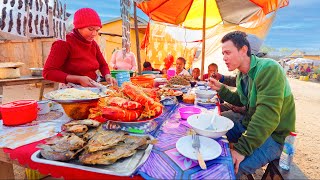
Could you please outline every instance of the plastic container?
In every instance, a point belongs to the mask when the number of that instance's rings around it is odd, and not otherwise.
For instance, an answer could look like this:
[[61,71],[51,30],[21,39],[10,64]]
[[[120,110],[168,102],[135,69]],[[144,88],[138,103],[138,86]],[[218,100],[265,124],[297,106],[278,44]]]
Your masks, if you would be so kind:
[[130,80],[130,76],[128,71],[124,72],[120,72],[116,74],[116,79],[119,87],[121,87],[124,82],[129,82]]
[[170,80],[171,78],[172,77],[176,75],[176,73],[175,69],[168,69],[167,72],[167,79]]
[[131,77],[130,79],[133,84],[141,87],[148,88],[153,88],[154,86],[154,79],[149,77],[141,76],[137,76],[135,77]]
[[15,101],[1,105],[0,107],[2,115],[3,123],[4,125],[11,126],[19,125],[24,124],[31,122],[37,118],[37,113],[38,111],[37,106],[37,101],[33,100],[18,100],[20,101]]
[[291,132],[290,131],[290,135],[285,138],[285,142],[284,144],[282,153],[280,157],[279,164],[280,167],[285,170],[289,170],[292,162],[295,151],[294,143],[297,135],[297,133]]
[[201,109],[191,106],[192,107],[185,107],[179,108],[179,111],[181,118],[182,119],[186,120],[189,116],[196,114],[200,114],[201,113]]
[[51,102],[48,100],[44,100],[36,102],[38,103],[38,114],[45,114],[50,112],[51,108]]
[[134,77],[133,76],[134,71],[120,70],[112,70],[111,72],[111,76],[115,78],[116,78],[116,74],[123,72],[129,72],[130,76],[130,77]]

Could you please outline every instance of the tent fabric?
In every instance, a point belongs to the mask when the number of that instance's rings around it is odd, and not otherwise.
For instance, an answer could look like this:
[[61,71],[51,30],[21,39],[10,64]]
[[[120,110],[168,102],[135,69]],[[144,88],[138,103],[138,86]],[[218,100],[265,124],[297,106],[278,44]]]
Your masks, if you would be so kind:
[[[200,55],[197,59],[192,56],[196,51],[201,49],[202,39],[202,30],[193,30],[175,26],[159,22],[151,21],[150,28],[147,51],[147,60],[151,62],[156,68],[162,68],[164,64],[157,56],[160,54],[162,58],[169,53],[173,53],[175,60],[179,54],[179,56],[184,56],[184,48],[186,48],[191,52],[186,54],[187,62],[187,68],[193,68],[197,67],[200,68],[202,55]],[[207,66],[212,63],[216,63],[219,67],[219,72],[228,75],[232,75],[234,72],[229,72],[222,58],[221,49],[221,40],[223,36],[229,32],[237,30],[243,31],[247,33],[249,38],[254,35],[260,40],[256,43],[260,43],[263,41],[269,30],[275,17],[275,13],[262,22],[256,27],[252,26],[248,26],[245,28],[239,25],[219,24],[212,28],[206,29],[206,35],[205,64],[205,72],[207,72]],[[168,38],[160,38],[166,36]],[[162,42],[164,41],[169,41],[166,43]],[[154,48],[157,47],[159,51]],[[256,48],[255,51],[259,51]]]
[[[239,24],[256,21],[260,21],[267,14],[276,10],[280,7],[288,6],[289,0],[220,0],[207,0],[206,23],[206,28],[209,28],[221,23]],[[153,21],[163,22],[176,25],[180,25],[185,28],[194,29],[203,29],[203,23],[204,0],[151,0],[138,4],[138,7],[150,17]]]
[[184,57],[186,60],[186,64],[185,68],[188,69],[192,66],[192,61],[193,61],[196,50],[196,48],[188,47],[184,46],[186,45],[180,41],[176,39],[170,34],[166,31],[167,29],[167,25],[158,23],[152,23],[148,25],[150,30],[150,35],[148,39],[148,44],[149,44],[145,50],[146,50],[146,61],[149,61],[152,65],[152,67],[159,69],[168,68],[166,63],[168,56],[173,56],[173,65],[175,65],[175,60],[179,57]]

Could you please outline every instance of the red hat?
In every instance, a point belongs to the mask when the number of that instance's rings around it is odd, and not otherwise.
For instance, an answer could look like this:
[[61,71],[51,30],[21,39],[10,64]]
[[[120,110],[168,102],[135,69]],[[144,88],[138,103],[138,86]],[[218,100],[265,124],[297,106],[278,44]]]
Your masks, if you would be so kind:
[[99,26],[100,28],[102,27],[100,18],[96,11],[90,8],[83,8],[78,10],[77,10],[74,15],[74,22],[73,20],[74,28],[77,29],[78,29],[91,26]]

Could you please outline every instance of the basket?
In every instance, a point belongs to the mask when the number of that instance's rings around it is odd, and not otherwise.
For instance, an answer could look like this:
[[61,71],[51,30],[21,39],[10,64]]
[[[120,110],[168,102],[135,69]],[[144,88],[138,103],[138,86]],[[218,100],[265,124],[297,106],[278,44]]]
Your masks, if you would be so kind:
[[139,86],[145,88],[153,88],[154,86],[154,79],[149,77],[142,76],[139,76],[135,77],[131,77],[130,79],[133,84],[137,86]]

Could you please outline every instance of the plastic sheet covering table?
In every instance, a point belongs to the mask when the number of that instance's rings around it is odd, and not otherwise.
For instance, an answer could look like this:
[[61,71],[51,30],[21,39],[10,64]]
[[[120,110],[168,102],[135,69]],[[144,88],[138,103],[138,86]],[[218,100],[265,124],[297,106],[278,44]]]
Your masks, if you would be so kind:
[[222,153],[219,158],[210,161],[206,161],[207,166],[207,170],[202,170],[199,165],[197,161],[189,159],[183,156],[179,153],[175,147],[175,145],[178,139],[184,136],[186,136],[190,128],[186,121],[180,119],[179,113],[177,109],[186,105],[180,104],[166,120],[160,128],[155,132],[154,136],[158,139],[158,143],[154,147],[149,158],[141,168],[140,168],[138,173],[144,178],[147,179],[153,178],[158,179],[235,179],[234,170],[232,159],[230,152],[229,145],[226,139],[221,138],[216,141],[221,145],[222,149]]
[[[27,143],[14,149],[4,148],[0,149],[0,179],[13,179],[14,177],[13,175],[12,164],[16,164],[36,170],[37,170],[42,174],[48,174],[52,176],[52,177],[68,179],[121,179],[128,179],[128,177],[124,177],[114,176],[92,172],[71,168],[44,164],[33,162],[31,159],[32,154],[38,150],[37,145],[44,142],[44,140],[34,142],[30,143]],[[51,123],[53,129],[57,130],[61,127],[61,123],[65,122],[65,115],[64,115],[54,120],[48,120],[48,118],[42,117],[38,117],[38,121],[34,122],[28,126],[26,125],[23,127],[37,126],[40,124]],[[163,114],[160,117],[156,119],[157,123],[160,124],[173,112],[174,107],[175,106],[164,108]],[[141,176],[134,176],[129,179],[142,179]],[[1,172],[9,173],[9,175],[5,174]],[[5,129],[9,128],[1,126]],[[54,125],[55,122],[60,122]],[[22,126],[18,128],[23,128]]]

